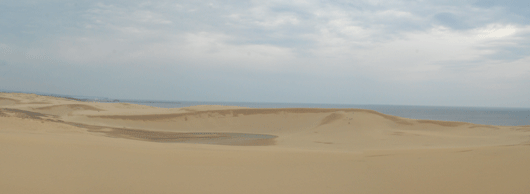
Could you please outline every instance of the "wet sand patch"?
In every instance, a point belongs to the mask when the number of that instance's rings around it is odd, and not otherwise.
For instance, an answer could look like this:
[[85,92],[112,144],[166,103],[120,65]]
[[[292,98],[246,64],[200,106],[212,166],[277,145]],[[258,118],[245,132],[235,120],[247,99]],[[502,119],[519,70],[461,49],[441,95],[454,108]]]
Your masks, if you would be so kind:
[[78,127],[87,129],[88,132],[101,133],[108,137],[121,138],[135,140],[164,143],[183,143],[206,144],[223,145],[246,146],[260,146],[275,145],[277,136],[273,135],[263,134],[239,133],[228,133],[206,132],[202,132],[186,133],[178,132],[156,131],[135,129],[121,128],[114,128],[70,122],[66,122],[58,120],[48,120],[54,122],[58,122]]
[[277,136],[264,134],[238,133],[197,132],[189,133],[158,131],[121,128],[114,128],[70,122],[66,122],[61,120],[52,119],[48,118],[54,115],[48,115],[36,112],[14,109],[0,109],[0,116],[10,116],[4,113],[7,113],[15,114],[16,117],[22,118],[42,120],[43,119],[47,121],[61,123],[87,129],[88,132],[103,133],[108,137],[112,137],[146,141],[152,142],[175,143],[187,143],[204,144],[227,145],[252,146],[257,146],[274,145],[276,141]]
[[257,146],[274,145],[276,136],[272,135],[260,134],[238,133],[228,133],[206,132],[183,133],[175,132],[169,132],[155,131],[120,128],[101,128],[99,129],[93,128],[88,130],[91,132],[104,133],[106,136],[113,137],[137,140],[153,142],[172,143],[187,143],[204,144],[227,145],[250,146]]

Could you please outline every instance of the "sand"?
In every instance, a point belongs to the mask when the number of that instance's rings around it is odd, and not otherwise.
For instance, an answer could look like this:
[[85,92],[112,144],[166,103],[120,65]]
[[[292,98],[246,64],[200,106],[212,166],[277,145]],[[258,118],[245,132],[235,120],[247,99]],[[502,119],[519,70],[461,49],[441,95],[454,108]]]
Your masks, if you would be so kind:
[[97,103],[29,94],[0,93],[0,193],[482,193],[530,193],[530,126],[492,126],[467,123],[408,119],[360,109],[254,109],[242,107],[203,106],[169,109],[122,103]]

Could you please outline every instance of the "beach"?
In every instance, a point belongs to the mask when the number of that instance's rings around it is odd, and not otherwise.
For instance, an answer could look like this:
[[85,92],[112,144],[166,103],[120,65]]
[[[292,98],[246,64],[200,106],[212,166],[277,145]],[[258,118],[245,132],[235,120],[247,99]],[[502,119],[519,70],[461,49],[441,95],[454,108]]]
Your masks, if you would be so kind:
[[86,102],[56,97],[17,93],[0,93],[0,190],[4,193],[482,193],[530,193],[530,126],[500,126],[444,121],[408,119],[363,109],[298,108],[251,108],[232,106],[207,105],[178,108],[160,108],[134,104]]

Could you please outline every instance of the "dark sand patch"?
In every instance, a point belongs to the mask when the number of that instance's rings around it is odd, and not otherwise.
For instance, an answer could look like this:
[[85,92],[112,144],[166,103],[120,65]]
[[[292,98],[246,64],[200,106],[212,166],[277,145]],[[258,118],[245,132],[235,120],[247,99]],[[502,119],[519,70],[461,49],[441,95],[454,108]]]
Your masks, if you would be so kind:
[[223,145],[246,146],[263,146],[276,144],[276,138],[279,136],[262,134],[240,133],[225,133],[207,132],[185,133],[161,131],[155,131],[135,129],[117,128],[113,128],[69,122],[50,120],[49,121],[58,122],[82,128],[88,129],[89,132],[102,133],[109,137],[121,138],[144,141],[164,143],[185,143],[206,144]]
[[495,129],[499,129],[499,128],[495,126],[485,125],[480,125],[476,124],[468,127],[469,128],[488,128]]
[[368,155],[365,157],[379,157],[390,156],[390,154],[378,154],[374,155]]
[[227,133],[205,132],[186,133],[170,132],[155,131],[120,128],[112,128],[108,129],[101,128],[103,129],[92,129],[88,130],[91,132],[103,133],[109,137],[113,137],[137,140],[153,142],[174,143],[187,143],[204,144],[227,145],[250,146],[257,146],[274,145],[276,136],[272,135],[259,134],[237,133]]
[[406,134],[403,132],[394,132],[390,135],[398,136],[402,136]]
[[451,127],[455,127],[463,125],[469,124],[471,123],[460,122],[446,121],[428,120],[417,120],[418,123],[429,124],[433,124],[442,126]]
[[512,130],[523,131],[530,131],[530,125],[526,125],[524,126],[518,126],[511,128]]
[[[177,143],[213,144],[220,145],[258,146],[274,145],[276,140],[277,136],[264,134],[236,133],[197,132],[193,133],[166,132],[162,131],[155,131],[134,129],[118,128],[113,128],[69,122],[47,118],[45,121],[61,123],[87,129],[89,132],[102,133],[109,137],[113,137],[137,140],[154,142]],[[9,116],[5,113],[13,113],[16,117],[32,119],[45,119],[42,117],[54,117],[52,116],[36,112],[14,109],[7,109],[0,109],[0,116]]]
[[10,115],[8,115],[2,111],[4,109],[0,109],[0,117],[7,117]]
[[46,110],[63,109],[78,110],[87,110],[102,111],[102,109],[96,108],[88,105],[78,104],[69,104],[65,105],[56,105],[44,107],[36,108],[36,110]]
[[30,102],[25,104],[52,104],[50,102],[46,102],[42,101],[38,102],[40,101],[36,101],[34,102]]
[[34,108],[34,110],[45,114],[49,114],[58,116],[61,115],[69,114],[76,111],[84,111],[88,110],[93,111],[103,111],[103,110],[92,106],[81,104],[66,104],[64,105],[56,105],[48,106],[44,107]]
[[46,117],[47,115],[35,112],[28,111],[15,109],[3,109],[5,112],[14,113],[16,117],[22,118],[35,119],[42,119],[42,117]]
[[319,125],[319,126],[331,123],[344,117],[344,115],[343,114],[335,113],[331,113],[331,114],[322,119],[320,124]]
[[201,132],[189,133],[170,132],[162,131],[156,131],[121,128],[113,128],[69,122],[50,120],[48,121],[58,122],[82,128],[88,129],[89,132],[102,133],[109,137],[121,138],[144,141],[166,143],[183,143],[206,144],[223,145],[246,146],[258,146],[275,145],[277,136],[264,134],[234,133]]

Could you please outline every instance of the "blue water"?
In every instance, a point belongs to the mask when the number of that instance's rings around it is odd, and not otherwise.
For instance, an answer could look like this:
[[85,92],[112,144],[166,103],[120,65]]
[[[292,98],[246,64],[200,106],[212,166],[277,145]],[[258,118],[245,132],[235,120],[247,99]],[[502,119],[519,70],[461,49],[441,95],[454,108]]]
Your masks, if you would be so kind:
[[134,101],[120,100],[120,102],[126,102],[164,108],[176,108],[200,105],[217,105],[236,106],[254,108],[357,108],[373,110],[386,114],[415,119],[441,120],[446,121],[458,121],[478,124],[495,125],[511,126],[530,125],[530,108],[499,108],[477,107],[451,107],[429,106],[408,106],[386,105],[359,105],[337,104],[314,104],[292,103],[259,103],[237,102],[194,102],[184,101],[180,102],[148,101]]

